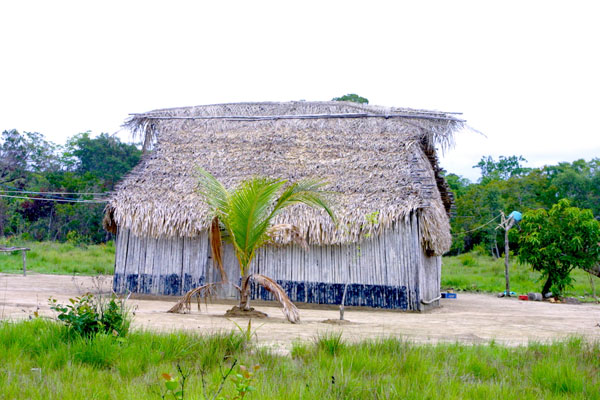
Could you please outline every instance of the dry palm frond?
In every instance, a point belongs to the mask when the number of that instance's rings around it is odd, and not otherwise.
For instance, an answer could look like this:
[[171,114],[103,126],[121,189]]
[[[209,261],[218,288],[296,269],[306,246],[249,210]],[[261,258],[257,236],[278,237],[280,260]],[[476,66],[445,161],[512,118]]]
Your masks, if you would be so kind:
[[215,294],[215,287],[221,283],[208,283],[210,284],[203,285],[193,289],[187,292],[172,308],[167,311],[169,313],[187,313],[191,311],[191,301],[192,297],[196,296],[198,304],[198,309],[200,309],[200,298],[204,298],[206,300],[213,297]]
[[270,227],[267,231],[267,235],[271,238],[274,243],[280,243],[285,244],[290,243],[294,243],[301,247],[308,252],[309,247],[307,242],[301,231],[297,226],[290,224],[277,224]]
[[218,217],[214,217],[211,224],[210,235],[210,244],[213,261],[213,264],[220,272],[222,282],[226,283],[228,280],[226,273],[223,267],[222,255],[223,251],[222,247],[222,241]]
[[[253,274],[244,282],[244,286],[248,285],[251,280],[261,285],[272,294],[277,301],[282,305],[283,309],[282,308],[283,313],[290,323],[296,323],[300,321],[299,312],[296,306],[294,305],[286,294],[283,288],[272,279],[266,276],[259,274]],[[247,289],[242,286],[242,290]]]

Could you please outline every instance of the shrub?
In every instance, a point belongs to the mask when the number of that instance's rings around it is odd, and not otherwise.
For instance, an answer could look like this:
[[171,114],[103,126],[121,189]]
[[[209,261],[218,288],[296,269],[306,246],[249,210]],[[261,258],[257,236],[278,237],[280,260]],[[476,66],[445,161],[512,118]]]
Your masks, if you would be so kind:
[[49,300],[51,309],[58,313],[58,319],[66,324],[70,330],[83,337],[90,337],[100,333],[105,333],[110,335],[123,337],[127,334],[131,320],[125,304],[125,300],[118,298],[114,295],[108,300],[97,298],[93,295],[89,293],[82,296],[69,299],[70,304],[62,305],[52,298]]
[[459,257],[459,258],[461,261],[462,265],[467,266],[473,266],[477,265],[477,263],[475,259],[472,255],[468,254],[464,254]]

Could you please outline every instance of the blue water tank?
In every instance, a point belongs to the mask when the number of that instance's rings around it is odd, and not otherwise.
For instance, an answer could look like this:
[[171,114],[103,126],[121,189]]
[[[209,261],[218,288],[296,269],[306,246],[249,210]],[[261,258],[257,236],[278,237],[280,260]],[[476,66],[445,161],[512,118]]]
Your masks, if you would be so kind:
[[510,213],[508,217],[513,219],[517,222],[518,222],[522,219],[522,215],[521,213],[517,211],[514,211]]

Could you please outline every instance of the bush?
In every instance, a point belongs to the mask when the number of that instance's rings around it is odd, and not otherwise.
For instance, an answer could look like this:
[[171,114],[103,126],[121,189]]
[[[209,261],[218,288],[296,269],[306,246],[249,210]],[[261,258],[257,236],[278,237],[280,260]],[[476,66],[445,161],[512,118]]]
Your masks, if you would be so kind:
[[89,242],[89,238],[85,236],[80,234],[76,231],[72,231],[67,232],[66,238],[66,242],[70,244],[75,246],[79,246],[83,247],[84,246]]
[[70,330],[83,337],[90,337],[99,333],[103,333],[121,337],[125,336],[128,332],[131,320],[130,316],[125,304],[125,300],[118,298],[114,295],[108,300],[97,298],[93,295],[89,293],[79,297],[69,299],[70,304],[64,305],[58,303],[56,299],[49,299],[51,309],[58,313],[58,319],[66,324]]
[[462,265],[467,266],[473,266],[477,265],[477,262],[473,256],[469,254],[464,254],[460,256],[459,255],[460,262],[461,260]]

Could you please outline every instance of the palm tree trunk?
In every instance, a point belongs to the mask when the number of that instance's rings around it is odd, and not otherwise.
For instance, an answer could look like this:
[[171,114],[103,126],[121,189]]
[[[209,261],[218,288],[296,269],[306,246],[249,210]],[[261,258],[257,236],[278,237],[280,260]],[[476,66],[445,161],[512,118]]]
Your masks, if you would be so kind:
[[250,310],[250,291],[249,280],[250,276],[247,272],[242,278],[240,294],[240,300],[239,307],[241,310],[248,311]]

